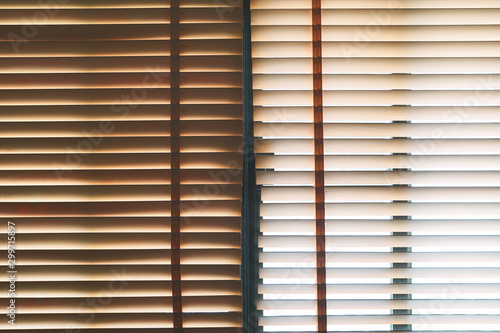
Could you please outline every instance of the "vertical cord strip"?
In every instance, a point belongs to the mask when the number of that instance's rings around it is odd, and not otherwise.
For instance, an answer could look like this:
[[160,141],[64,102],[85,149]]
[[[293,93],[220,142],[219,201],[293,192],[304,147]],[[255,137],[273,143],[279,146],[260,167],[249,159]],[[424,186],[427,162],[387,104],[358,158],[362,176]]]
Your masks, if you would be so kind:
[[325,200],[324,161],[323,106],[322,58],[321,9],[321,0],[312,0],[313,36],[313,81],[314,89],[313,93],[314,99],[314,147],[315,169],[315,208],[316,230],[316,256],[317,278],[317,325],[318,333],[327,333],[326,269],[325,242]]
[[179,29],[180,21],[179,17],[180,5],[180,0],[171,0],[171,8],[170,25],[171,31],[170,40],[171,46],[170,53],[171,97],[171,116],[170,120],[171,128],[171,263],[172,285],[174,332],[181,333],[183,327],[182,292],[181,287],[180,236],[181,238],[180,229],[181,222],[180,209],[180,60],[179,37]]

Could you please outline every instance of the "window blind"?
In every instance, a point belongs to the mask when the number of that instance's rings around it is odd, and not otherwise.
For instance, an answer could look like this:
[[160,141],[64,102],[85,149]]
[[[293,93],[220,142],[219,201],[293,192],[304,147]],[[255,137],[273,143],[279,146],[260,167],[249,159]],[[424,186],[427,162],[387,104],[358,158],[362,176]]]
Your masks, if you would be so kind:
[[[380,332],[391,331],[460,332],[500,332],[500,259],[499,133],[500,45],[499,41],[500,1],[430,1],[334,0],[312,1],[252,0],[252,26],[257,182],[261,188],[260,223],[260,324],[265,332]],[[323,255],[317,241],[323,238],[318,232],[318,158],[324,158],[324,183],[327,329],[323,325],[318,259]],[[317,119],[317,45],[321,44],[323,119]],[[324,156],[318,151],[318,125],[323,131]],[[322,25],[320,42],[314,25],[320,12]]]
[[[0,330],[22,332],[229,332],[237,332],[241,328],[240,235],[242,113],[242,23],[240,6],[233,1],[183,0],[99,0],[47,1],[19,0],[0,3],[0,128],[0,181],[3,267],[7,269],[7,221],[15,224],[15,296],[7,294],[11,286],[6,272],[1,279],[2,320]],[[16,300],[15,326],[8,322],[10,299]]]

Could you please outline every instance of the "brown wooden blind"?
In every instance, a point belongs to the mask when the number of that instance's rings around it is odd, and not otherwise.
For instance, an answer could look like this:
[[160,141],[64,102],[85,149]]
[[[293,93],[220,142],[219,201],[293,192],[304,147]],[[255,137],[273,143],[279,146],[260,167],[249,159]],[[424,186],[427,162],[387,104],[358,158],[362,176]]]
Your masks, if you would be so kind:
[[174,319],[179,318],[175,332],[237,332],[241,328],[240,237],[242,112],[242,14],[240,6],[233,1],[191,0],[95,0],[49,1],[18,0],[0,2],[0,208],[3,267],[7,264],[7,220],[16,224],[16,326],[8,325],[9,285],[6,274],[2,274],[0,285],[2,316],[0,330],[23,332],[80,332],[105,333],[174,332]]

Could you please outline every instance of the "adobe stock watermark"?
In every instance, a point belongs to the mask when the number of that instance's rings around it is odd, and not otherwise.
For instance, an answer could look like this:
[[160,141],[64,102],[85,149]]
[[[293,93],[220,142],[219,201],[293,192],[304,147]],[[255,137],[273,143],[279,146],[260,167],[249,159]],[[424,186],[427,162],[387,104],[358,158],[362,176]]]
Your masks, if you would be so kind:
[[[493,95],[493,91],[500,91],[500,81],[496,80],[494,76],[490,75],[481,75],[473,90],[463,98],[460,104],[452,106],[444,113],[440,124],[435,126],[430,133],[430,138],[425,140],[415,140],[416,150],[411,152],[411,155],[404,156],[400,156],[399,166],[397,167],[398,171],[396,173],[386,174],[387,179],[394,183],[399,182],[405,182],[407,175],[406,169],[414,169],[423,167],[426,164],[428,157],[436,154],[440,140],[453,138],[449,135],[451,131],[456,131],[463,127],[472,116],[478,107],[489,106],[488,101]],[[444,124],[453,125],[444,127]]]
[[[52,167],[59,179],[62,179],[66,173],[70,173],[84,163],[85,157],[93,153],[104,141],[107,135],[115,131],[116,127],[112,121],[100,121],[95,128],[88,130],[83,130],[81,133],[83,138],[74,146],[66,146],[66,152],[64,163],[56,162],[52,162]],[[130,93],[126,93],[122,94],[120,99],[115,101],[111,108],[112,112],[117,115],[119,120],[123,120],[128,118],[132,109],[137,108],[139,104],[147,99],[148,91],[154,89],[159,88],[161,84],[166,82],[166,79],[170,76],[169,73],[162,72],[158,64],[156,69],[148,68],[148,72],[144,77],[142,81],[142,87],[131,89]]]
[[225,16],[225,14],[229,12],[230,13],[234,11],[235,7],[239,7],[243,4],[243,0],[216,0],[214,1],[215,9],[220,20],[224,20]]
[[370,13],[370,20],[365,23],[362,27],[357,26],[353,42],[345,42],[340,44],[340,48],[343,55],[348,61],[354,56],[358,55],[376,39],[376,37],[380,35],[382,28],[389,25],[393,20],[394,15],[402,10],[401,0],[390,0],[385,9],[372,10]]
[[[197,188],[192,189],[195,199],[192,203],[181,202],[180,206],[181,214],[186,216],[195,212],[200,212],[209,207],[211,202],[211,198],[220,195],[224,189],[228,187],[232,179],[242,174],[243,170],[243,166],[240,160],[228,160],[223,169],[215,171],[210,171],[209,176],[213,183],[205,184],[201,189]],[[272,137],[277,136],[287,129],[287,124],[291,122],[293,118],[288,112],[287,107],[273,109],[268,126],[259,133],[259,137]],[[249,161],[253,161],[256,157],[255,152],[248,152],[246,142],[242,141],[238,146],[237,151],[247,154],[244,158]],[[258,150],[268,144],[267,140],[256,140],[254,148]],[[182,217],[189,224],[189,217]]]
[[7,36],[15,52],[19,54],[21,45],[26,44],[36,37],[39,33],[41,27],[48,25],[50,18],[54,17],[59,13],[61,5],[69,3],[72,0],[38,0],[40,9],[34,13],[30,18],[23,17],[23,25],[20,31],[20,34],[13,32],[8,33]]
[[113,275],[114,279],[108,283],[107,287],[99,291],[99,293],[94,297],[89,297],[80,303],[77,311],[78,315],[82,319],[80,323],[70,323],[66,325],[65,330],[66,333],[78,333],[82,332],[82,324],[91,324],[96,318],[96,313],[99,313],[100,308],[111,304],[116,296],[126,288],[129,284],[125,268],[124,266],[120,272],[114,269],[110,271]]
[[7,244],[8,266],[8,270],[7,272],[8,276],[9,288],[7,293],[9,298],[10,298],[9,303],[7,310],[8,324],[14,326],[16,325],[16,283],[17,279],[16,258],[16,226],[15,222],[8,221],[7,226]]

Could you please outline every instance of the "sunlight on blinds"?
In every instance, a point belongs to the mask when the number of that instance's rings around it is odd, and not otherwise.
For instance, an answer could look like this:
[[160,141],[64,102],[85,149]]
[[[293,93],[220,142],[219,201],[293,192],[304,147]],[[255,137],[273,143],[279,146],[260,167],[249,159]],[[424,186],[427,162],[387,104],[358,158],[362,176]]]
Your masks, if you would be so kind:
[[[457,332],[500,331],[500,154],[500,29],[500,0],[448,1],[322,0],[322,41],[326,226],[326,274],[328,332],[393,331]],[[252,26],[257,182],[261,186],[260,285],[260,323],[265,332],[318,332],[317,272],[316,267],[315,171],[313,100],[313,0],[252,0]]]

